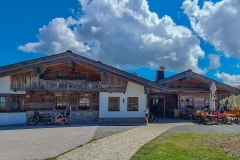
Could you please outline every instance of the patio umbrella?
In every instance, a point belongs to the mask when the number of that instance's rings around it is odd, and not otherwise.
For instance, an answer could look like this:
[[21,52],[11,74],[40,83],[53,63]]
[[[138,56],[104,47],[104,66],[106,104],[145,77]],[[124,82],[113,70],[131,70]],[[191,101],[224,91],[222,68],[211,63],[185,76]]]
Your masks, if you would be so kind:
[[233,111],[236,107],[235,95],[233,93],[231,96],[231,107]]
[[215,93],[217,89],[215,84],[213,81],[210,88],[211,93],[210,91],[210,108],[212,111],[215,110]]

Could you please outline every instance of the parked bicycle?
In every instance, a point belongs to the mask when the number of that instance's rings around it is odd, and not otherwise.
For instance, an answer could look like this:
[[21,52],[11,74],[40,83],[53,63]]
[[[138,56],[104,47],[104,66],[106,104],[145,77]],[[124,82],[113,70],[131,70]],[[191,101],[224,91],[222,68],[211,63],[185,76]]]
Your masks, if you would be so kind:
[[150,112],[148,119],[148,120],[150,123],[157,122],[158,122],[158,119],[154,116],[155,115]]
[[39,123],[43,123],[45,125],[50,125],[54,124],[55,118],[52,116],[47,115],[43,114],[41,114],[36,110],[34,110],[34,115],[31,117],[27,119],[27,124],[30,125],[37,125]]

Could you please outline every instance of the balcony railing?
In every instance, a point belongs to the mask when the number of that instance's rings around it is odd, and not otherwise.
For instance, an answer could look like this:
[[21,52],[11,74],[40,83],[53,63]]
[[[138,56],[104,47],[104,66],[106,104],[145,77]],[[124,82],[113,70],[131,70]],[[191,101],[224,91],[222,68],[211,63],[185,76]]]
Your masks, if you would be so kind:
[[14,90],[27,91],[42,90],[46,90],[63,91],[98,91],[99,89],[99,82],[94,82],[83,80],[75,80],[77,81],[69,80],[46,80],[38,79],[34,81],[33,80],[30,84],[16,85],[12,85],[11,89]]
[[19,81],[16,79],[12,79],[11,84],[11,89],[14,91],[38,91],[42,90],[55,91],[81,91],[100,92],[125,92],[127,83],[118,84],[114,83],[107,84],[109,83],[103,83],[102,85],[101,81],[97,81],[77,80],[71,80],[67,79],[63,80],[64,79],[46,80],[38,78],[34,78],[28,81]]

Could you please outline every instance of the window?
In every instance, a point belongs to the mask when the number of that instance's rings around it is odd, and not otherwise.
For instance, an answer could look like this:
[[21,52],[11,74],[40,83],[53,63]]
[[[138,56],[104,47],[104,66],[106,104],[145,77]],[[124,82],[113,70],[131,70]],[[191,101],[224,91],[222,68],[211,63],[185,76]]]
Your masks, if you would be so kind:
[[5,110],[6,109],[5,104],[5,97],[0,97],[0,111],[3,110]]
[[68,99],[65,97],[57,97],[57,104],[56,109],[61,110],[65,110],[68,102]]
[[193,108],[193,99],[188,98],[190,99],[188,99],[187,97],[186,102],[186,107]]
[[66,73],[62,72],[58,72],[57,75],[59,77],[66,77]]
[[89,109],[90,109],[90,98],[88,97],[80,97],[79,100],[79,104],[78,109],[84,110]]
[[21,102],[21,98],[19,97],[12,97],[11,108],[11,110],[20,110]]
[[128,97],[127,107],[127,111],[138,111],[138,97]]
[[120,98],[118,97],[109,97],[108,102],[108,111],[120,111],[120,104],[119,101],[120,103]]
[[153,105],[156,106],[158,105],[158,99],[153,99]]
[[89,79],[89,73],[80,73],[80,78],[83,79]]

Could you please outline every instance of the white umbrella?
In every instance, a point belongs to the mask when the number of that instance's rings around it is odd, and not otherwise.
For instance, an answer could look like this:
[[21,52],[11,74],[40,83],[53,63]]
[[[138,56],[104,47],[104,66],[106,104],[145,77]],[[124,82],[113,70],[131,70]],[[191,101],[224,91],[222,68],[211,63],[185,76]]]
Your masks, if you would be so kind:
[[215,93],[217,89],[215,84],[213,81],[210,88],[211,92],[210,93],[210,108],[212,111],[215,110]]
[[236,107],[235,95],[232,94],[231,97],[231,107],[233,111]]

